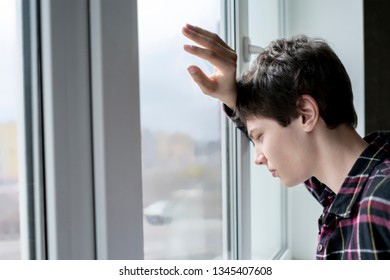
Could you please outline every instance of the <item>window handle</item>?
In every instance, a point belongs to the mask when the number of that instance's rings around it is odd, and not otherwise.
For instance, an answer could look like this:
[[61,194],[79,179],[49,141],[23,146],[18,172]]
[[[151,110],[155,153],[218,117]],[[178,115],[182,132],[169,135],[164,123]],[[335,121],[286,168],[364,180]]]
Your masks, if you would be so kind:
[[245,36],[243,38],[243,50],[244,60],[245,62],[249,62],[250,60],[250,56],[253,54],[259,54],[263,52],[264,50],[264,48],[259,46],[251,45],[251,41],[249,37]]

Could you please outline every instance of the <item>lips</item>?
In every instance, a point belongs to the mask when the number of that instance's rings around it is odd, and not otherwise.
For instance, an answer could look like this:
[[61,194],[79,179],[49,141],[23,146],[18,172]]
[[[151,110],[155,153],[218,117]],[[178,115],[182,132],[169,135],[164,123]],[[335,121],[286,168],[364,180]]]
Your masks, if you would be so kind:
[[276,177],[276,170],[272,169],[269,169],[269,170],[273,177]]

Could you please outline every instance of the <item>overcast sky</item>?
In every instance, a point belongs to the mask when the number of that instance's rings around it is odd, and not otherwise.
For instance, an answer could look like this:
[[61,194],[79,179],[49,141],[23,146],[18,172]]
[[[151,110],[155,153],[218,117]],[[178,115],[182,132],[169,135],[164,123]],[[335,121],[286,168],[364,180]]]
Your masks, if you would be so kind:
[[[220,106],[219,102],[203,95],[187,73],[186,68],[191,64],[196,64],[210,74],[212,67],[207,63],[188,54],[183,51],[183,44],[190,43],[184,37],[181,32],[182,27],[188,22],[216,32],[219,26],[220,12],[220,0],[143,0],[138,2],[139,20],[139,33],[142,125],[152,131],[161,130],[173,132],[182,132],[190,134],[195,138],[201,140],[217,139],[219,135],[217,124]],[[21,49],[18,42],[16,0],[0,0],[0,122],[4,122],[17,119],[20,103],[17,99],[21,97],[21,79],[21,71],[19,66],[21,55]]]
[[181,30],[185,23],[190,23],[217,32],[220,19],[220,0],[168,0],[164,1],[158,0],[141,0],[139,4],[139,41],[141,93],[141,114],[143,127],[154,131],[161,130],[173,132],[181,132],[189,134],[197,140],[218,140],[220,132],[218,125],[220,102],[202,94],[185,69],[193,63],[199,66],[209,74],[212,70],[211,65],[184,52],[183,45],[190,42],[182,35]]
[[18,80],[18,69],[17,65],[19,61],[18,52],[16,18],[16,0],[1,0],[0,3],[0,122],[16,120],[17,116]]

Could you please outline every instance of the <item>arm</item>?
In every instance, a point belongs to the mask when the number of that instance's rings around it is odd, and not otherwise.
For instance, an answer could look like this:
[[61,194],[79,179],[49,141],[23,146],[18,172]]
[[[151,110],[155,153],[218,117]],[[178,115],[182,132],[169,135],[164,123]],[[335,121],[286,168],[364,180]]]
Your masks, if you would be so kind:
[[235,110],[236,106],[237,93],[236,78],[236,71],[237,55],[219,36],[206,30],[187,24],[182,31],[185,36],[201,46],[189,45],[184,45],[184,50],[191,54],[199,57],[209,62],[214,65],[214,72],[212,75],[208,76],[198,67],[194,65],[189,66],[187,69],[192,78],[198,85],[202,91],[205,94],[218,99],[232,110]]

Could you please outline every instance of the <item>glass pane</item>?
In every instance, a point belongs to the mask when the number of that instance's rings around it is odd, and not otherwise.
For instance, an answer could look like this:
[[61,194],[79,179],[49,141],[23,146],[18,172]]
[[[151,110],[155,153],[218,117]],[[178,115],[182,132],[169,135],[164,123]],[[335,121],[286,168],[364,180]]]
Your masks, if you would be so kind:
[[18,108],[17,99],[19,94],[18,79],[20,79],[20,73],[17,66],[19,61],[17,44],[16,1],[9,0],[0,2],[0,74],[0,179],[0,259],[21,259],[20,238],[19,213],[18,163],[18,143],[17,139],[18,121]]
[[206,71],[212,71],[212,67],[203,61],[196,59],[183,51],[183,44],[187,42],[180,31],[186,22],[194,24],[218,33],[220,18],[220,0],[143,0],[138,2],[141,108],[144,213],[144,247],[146,259],[222,259],[222,197],[220,103],[202,94],[185,70],[189,65],[196,64]]

